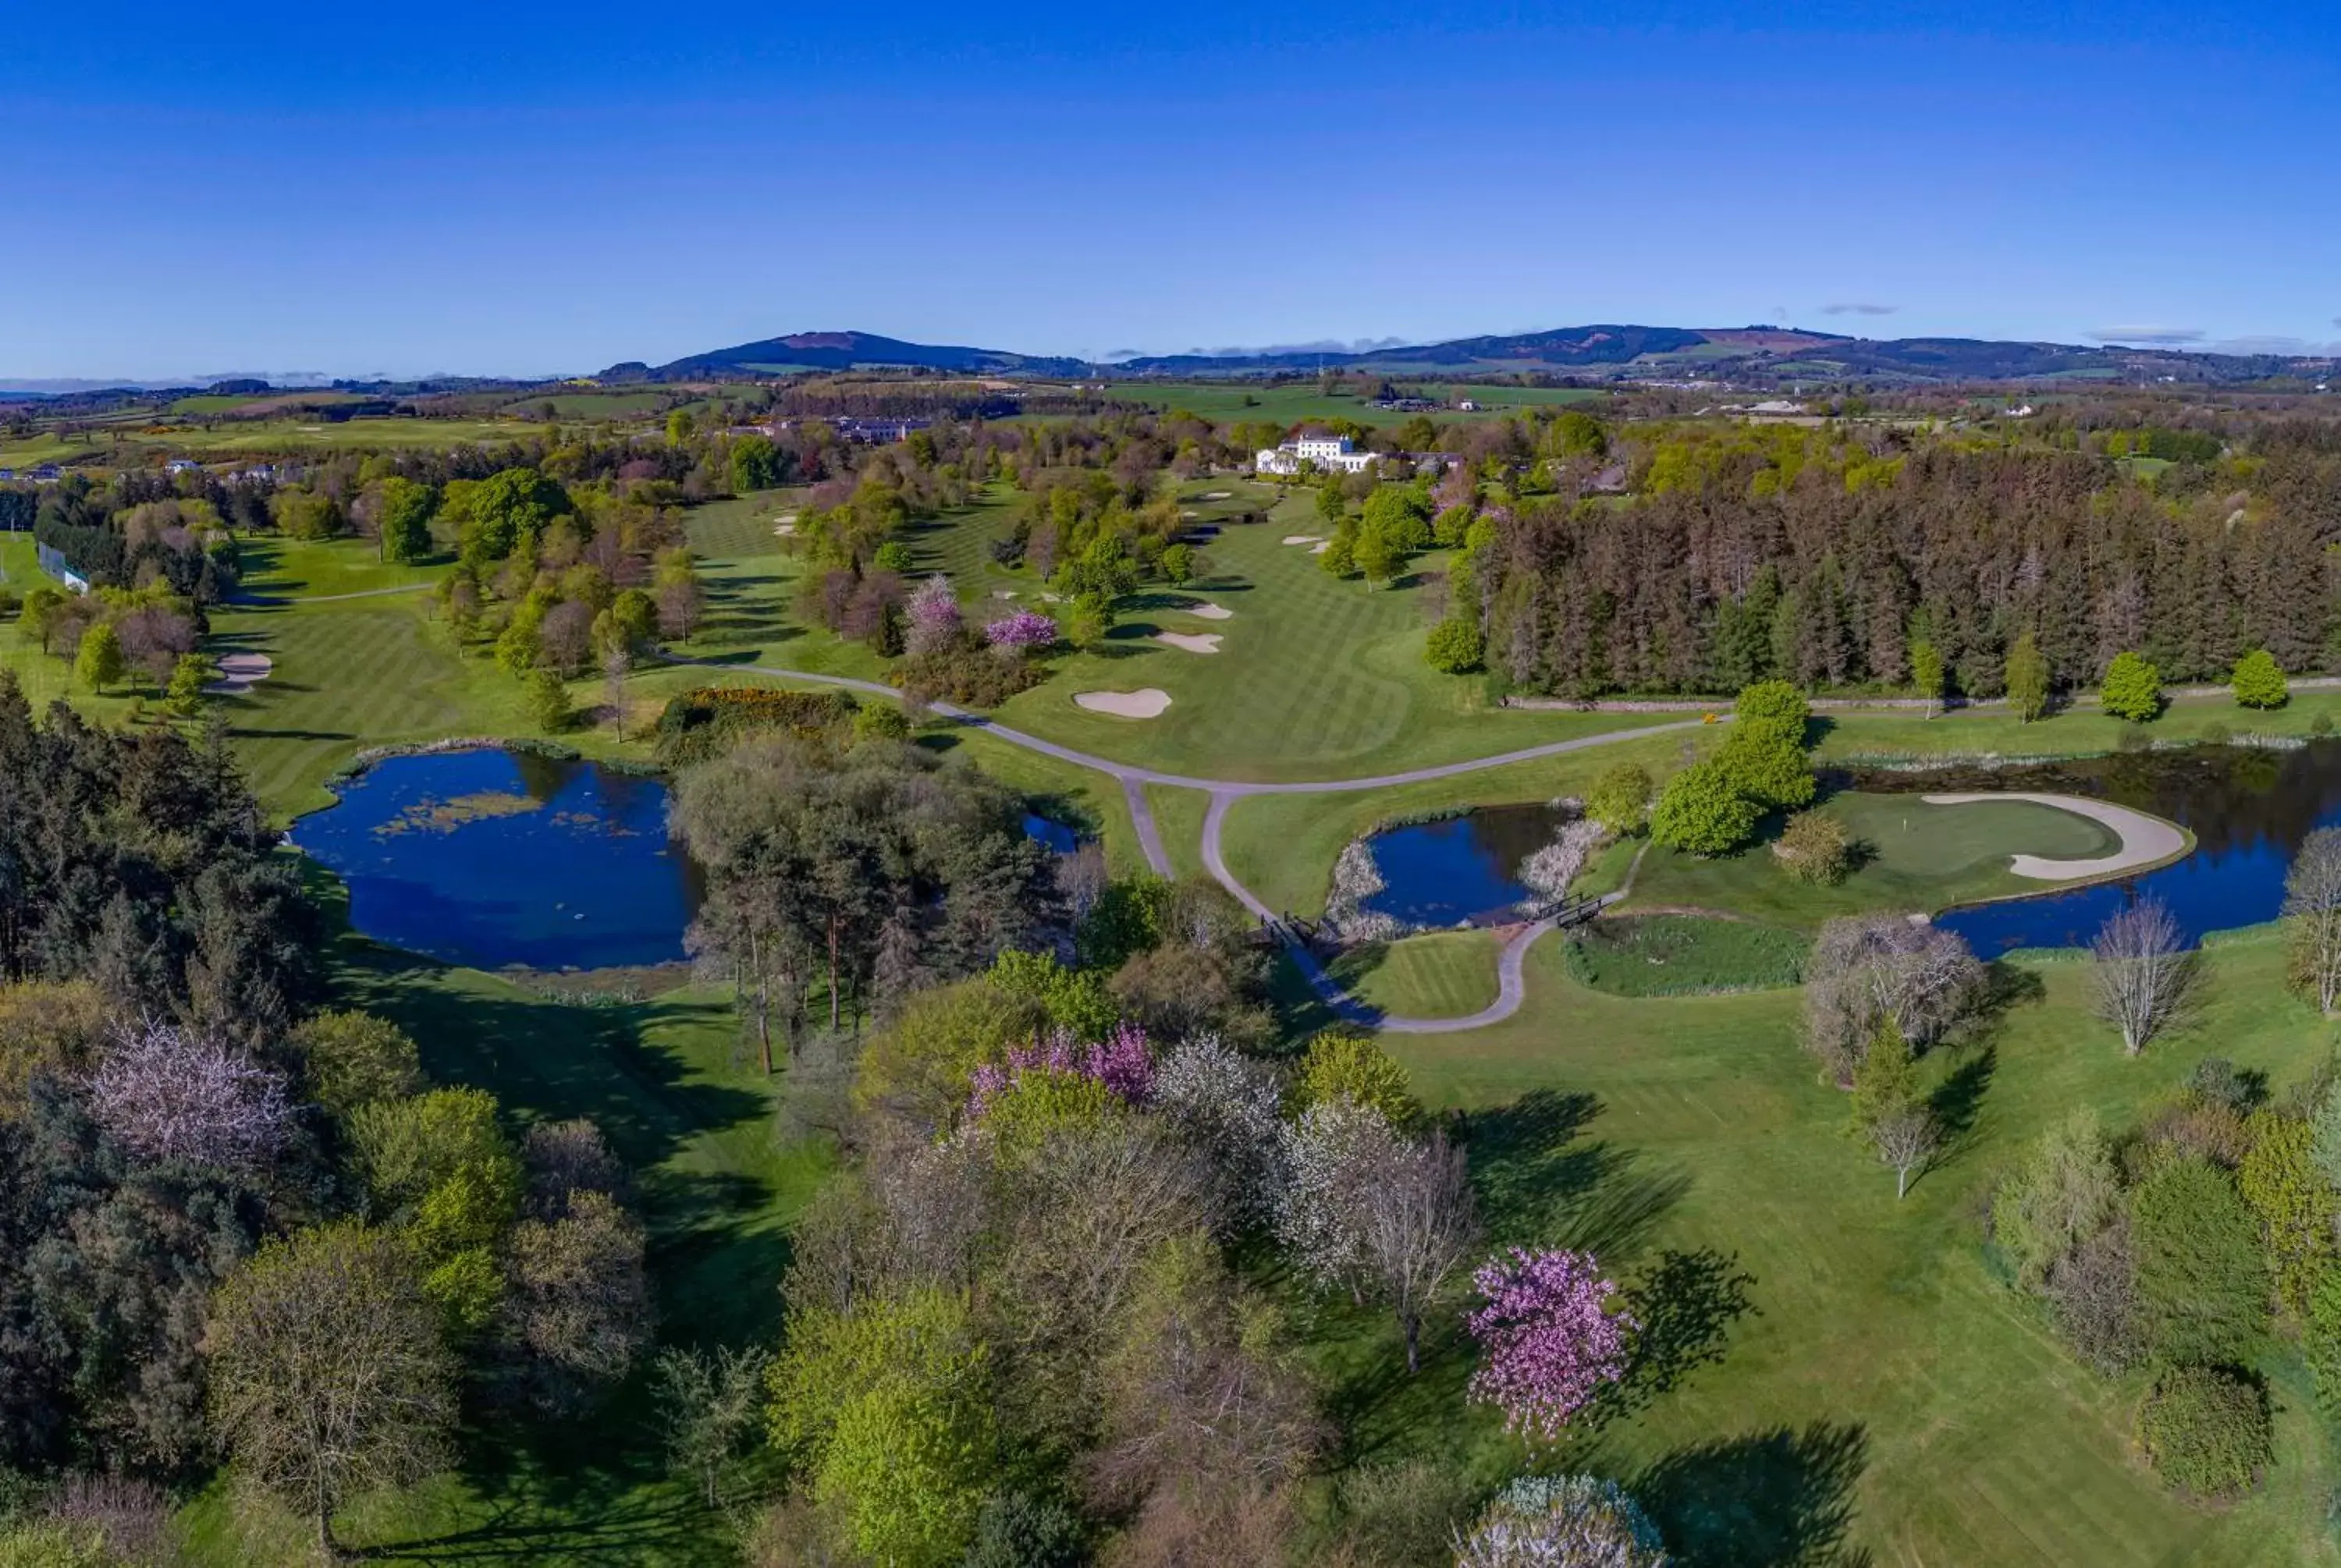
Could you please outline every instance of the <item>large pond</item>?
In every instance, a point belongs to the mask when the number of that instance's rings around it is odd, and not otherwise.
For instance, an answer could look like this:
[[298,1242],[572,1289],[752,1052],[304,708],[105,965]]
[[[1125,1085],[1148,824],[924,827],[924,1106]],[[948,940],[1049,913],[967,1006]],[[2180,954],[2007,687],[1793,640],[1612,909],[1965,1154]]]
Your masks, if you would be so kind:
[[479,968],[593,968],[667,963],[683,958],[683,934],[701,896],[696,868],[666,832],[667,790],[661,780],[581,762],[483,749],[389,758],[340,787],[340,802],[295,824],[294,843],[341,877],[349,888],[352,923],[361,934],[393,946]]
[[2159,870],[2079,889],[1954,909],[1938,918],[1985,956],[2019,947],[2085,946],[2108,916],[2134,898],[2149,894],[2164,902],[2189,938],[2275,919],[2280,911],[2285,875],[2300,843],[2314,829],[2341,824],[2341,740],[2286,750],[2212,747],[2127,755],[2021,769],[1861,775],[1858,787],[1870,791],[2040,790],[2099,797],[2179,822],[2197,835],[2197,852]]
[[1393,829],[1373,836],[1369,842],[1384,887],[1362,900],[1363,909],[1390,916],[1409,927],[1445,927],[1513,914],[1518,904],[1535,896],[1518,878],[1521,863],[1549,844],[1572,814],[1542,805],[1486,807],[1459,816]]

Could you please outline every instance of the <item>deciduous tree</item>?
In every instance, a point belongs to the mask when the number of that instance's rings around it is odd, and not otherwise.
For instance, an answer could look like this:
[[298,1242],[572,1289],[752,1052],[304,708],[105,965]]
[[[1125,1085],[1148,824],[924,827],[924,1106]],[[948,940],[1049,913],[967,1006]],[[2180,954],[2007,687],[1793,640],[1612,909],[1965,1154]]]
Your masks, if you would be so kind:
[[2291,979],[2328,1017],[2341,1008],[2341,829],[2321,828],[2307,834],[2287,871],[2282,920],[2287,945]]
[[2193,987],[2197,969],[2194,955],[2186,948],[2177,922],[2159,900],[2148,896],[2129,904],[2109,917],[2091,944],[2097,1015],[2120,1030],[2127,1055],[2136,1056],[2181,1013]]
[[1472,1400],[1495,1404],[1505,1412],[1507,1428],[1534,1441],[1556,1442],[1572,1416],[1603,1386],[1625,1375],[1627,1334],[1637,1325],[1611,1304],[1617,1286],[1600,1274],[1592,1255],[1568,1250],[1528,1251],[1513,1246],[1509,1260],[1489,1262],[1473,1278],[1486,1303],[1469,1316],[1469,1328],[1482,1348],[1482,1363],[1469,1384]]

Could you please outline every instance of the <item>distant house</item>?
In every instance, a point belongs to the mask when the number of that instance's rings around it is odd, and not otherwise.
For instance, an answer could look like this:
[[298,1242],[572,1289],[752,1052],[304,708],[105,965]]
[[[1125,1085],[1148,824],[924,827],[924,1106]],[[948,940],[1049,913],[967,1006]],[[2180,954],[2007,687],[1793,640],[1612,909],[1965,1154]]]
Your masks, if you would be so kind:
[[35,481],[40,483],[47,483],[55,482],[62,478],[62,470],[58,465],[52,463],[38,465],[32,471],[31,475]]
[[0,467],[0,481],[13,481],[16,476],[14,468]]
[[1459,401],[1456,405],[1458,412],[1475,412],[1479,411],[1479,404],[1473,400],[1466,398]]
[[232,471],[227,477],[231,481],[252,483],[273,483],[276,476],[276,471],[272,464],[262,463],[242,470]]
[[165,465],[166,472],[174,475],[197,471],[201,466],[195,460],[181,458],[170,460]]
[[1291,440],[1255,453],[1255,471],[1261,474],[1288,475],[1300,473],[1302,462],[1312,462],[1320,470],[1355,474],[1363,471],[1379,458],[1377,453],[1356,451],[1350,438],[1320,431],[1304,430]]

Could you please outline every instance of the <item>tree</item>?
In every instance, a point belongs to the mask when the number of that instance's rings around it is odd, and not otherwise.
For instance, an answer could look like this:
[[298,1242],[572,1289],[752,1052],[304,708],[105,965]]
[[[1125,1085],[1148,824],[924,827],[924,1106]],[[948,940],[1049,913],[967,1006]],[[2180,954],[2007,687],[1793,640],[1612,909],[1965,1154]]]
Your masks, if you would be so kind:
[[1413,1126],[1423,1116],[1420,1103],[1413,1094],[1404,1067],[1368,1035],[1335,1028],[1317,1035],[1304,1050],[1296,1085],[1297,1098],[1303,1107],[1345,1099],[1374,1111],[1395,1128]]
[[2290,977],[2295,986],[2314,1000],[2327,1017],[2341,1010],[2341,829],[2321,828],[2306,835],[2287,872],[2281,918],[2287,943]]
[[948,579],[939,571],[930,577],[912,592],[905,609],[908,630],[905,651],[914,656],[932,651],[955,642],[962,632],[963,618],[958,598]]
[[394,474],[382,481],[376,496],[380,554],[384,561],[404,563],[418,561],[430,553],[433,542],[429,525],[438,508],[438,495],[430,486]]
[[2230,680],[2236,705],[2263,710],[2283,707],[2288,700],[2288,688],[2285,673],[2266,648],[2253,650],[2237,661]]
[[1169,545],[1162,552],[1161,566],[1164,579],[1174,586],[1183,587],[1195,579],[1197,571],[1197,553],[1192,546],[1183,542]]
[[1711,759],[1684,769],[1669,781],[1650,813],[1649,829],[1653,843],[1704,858],[1728,854],[1748,842],[1763,813],[1763,807],[1742,792],[1728,771]]
[[1377,583],[1386,583],[1394,578],[1401,559],[1400,553],[1380,531],[1370,527],[1360,531],[1352,548],[1352,560],[1370,589]]
[[1454,1544],[1454,1568],[1666,1568],[1669,1560],[1661,1535],[1636,1502],[1613,1482],[1587,1475],[1556,1477],[1529,1476],[1511,1482],[1485,1508],[1468,1533],[1459,1533]]
[[2167,1028],[2186,1006],[2197,970],[2193,955],[2186,949],[2177,924],[2159,900],[2148,896],[2128,904],[2107,919],[2091,944],[2093,982],[2097,1016],[2119,1028],[2127,1055],[2137,1056],[2154,1037]]
[[2266,1395],[2256,1384],[2224,1369],[2208,1366],[2176,1366],[2161,1374],[2139,1412],[2139,1440],[2158,1474],[2197,1497],[2209,1499],[2232,1496],[2251,1489],[2274,1458],[2272,1425]]
[[2139,1297],[2149,1338],[2157,1354],[2176,1364],[2239,1364],[2247,1359],[2268,1329],[2268,1269],[2259,1242],[2257,1224],[2226,1171],[2200,1157],[2183,1157],[2163,1164],[2137,1186],[2131,1204]]
[[650,1332],[651,1313],[643,1229],[604,1192],[580,1190],[569,1193],[563,1214],[548,1219],[523,1218],[513,1226],[508,1242],[507,1286],[502,1297],[507,1344],[521,1360],[520,1384],[538,1407],[556,1413],[575,1410],[596,1390],[622,1379]]
[[565,682],[558,671],[549,668],[538,668],[529,672],[527,694],[530,715],[541,730],[548,734],[558,733],[569,728],[573,720],[573,713]]
[[1823,925],[1806,968],[1808,1044],[1837,1084],[1849,1087],[1864,1049],[1888,1023],[1915,1051],[1932,1045],[1968,1015],[1981,993],[1984,971],[1962,938],[1940,928],[1883,913],[1835,918]]
[[1065,638],[1079,649],[1092,650],[1102,644],[1114,629],[1116,615],[1112,601],[1102,593],[1080,594],[1073,601],[1065,627]]
[[2020,634],[2007,654],[2003,679],[2010,704],[2021,721],[2028,723],[2045,715],[2051,690],[2051,670],[2032,632]]
[[24,635],[38,641],[44,653],[51,651],[51,638],[61,611],[69,601],[61,590],[45,584],[34,588],[25,594],[19,615],[19,627]]
[[1910,643],[1908,653],[1913,690],[1925,700],[1925,716],[1931,719],[1940,710],[1946,690],[1946,665],[1939,650],[1932,640],[1918,639]]
[[1482,1363],[1469,1383],[1472,1401],[1495,1404],[1505,1412],[1507,1428],[1532,1440],[1557,1441],[1571,1417],[1606,1384],[1618,1382],[1625,1374],[1627,1334],[1639,1325],[1630,1316],[1611,1307],[1616,1285],[1601,1275],[1591,1254],[1566,1250],[1528,1251],[1513,1246],[1508,1261],[1493,1260],[1475,1273],[1474,1283],[1486,1302],[1468,1318],[1468,1326],[1482,1348]]
[[1206,1155],[1218,1187],[1213,1206],[1234,1228],[1270,1223],[1290,1175],[1284,1166],[1280,1080],[1271,1066],[1230,1048],[1213,1035],[1192,1036],[1165,1054],[1154,1076],[1152,1107]]
[[1479,1236],[1477,1213],[1463,1152],[1449,1146],[1443,1133],[1434,1132],[1424,1144],[1395,1142],[1387,1146],[1367,1177],[1362,1234],[1365,1269],[1384,1299],[1396,1312],[1405,1338],[1409,1374],[1419,1373],[1421,1318]]
[[83,635],[75,660],[75,672],[79,679],[101,694],[109,686],[119,683],[127,673],[127,663],[118,634],[112,624],[101,621]]
[[2045,1133],[2034,1146],[2023,1166],[2001,1185],[1992,1200],[1992,1236],[2013,1261],[2019,1284],[2038,1289],[2057,1266],[2112,1223],[2120,1212],[2121,1188],[2112,1152],[2093,1111],[2083,1107]]
[[868,1299],[846,1313],[818,1306],[792,1309],[784,1350],[769,1369],[768,1429],[771,1442],[800,1464],[814,1502],[838,1517],[852,1546],[868,1557],[912,1568],[941,1568],[964,1553],[998,1464],[988,1346],[972,1333],[965,1301],[945,1291],[918,1287],[892,1299]]
[[2280,1300],[2292,1313],[2306,1316],[2316,1287],[2335,1265],[2336,1199],[2316,1160],[2316,1133],[2307,1119],[2263,1110],[2249,1118],[2251,1146],[2236,1170],[2237,1190],[2260,1220],[2263,1242]]
[[270,1162],[291,1132],[293,1115],[279,1075],[225,1047],[152,1017],[122,1034],[107,1050],[87,1087],[93,1117],[123,1146],[147,1161],[184,1163],[228,1170],[254,1170]]
[[194,652],[180,656],[174,664],[165,695],[165,707],[175,718],[191,719],[199,711],[205,689],[215,678],[214,667],[208,657]]
[[1933,1158],[1940,1145],[1940,1126],[1925,1101],[1914,1099],[1869,1125],[1868,1136],[1880,1162],[1896,1172],[1898,1202],[1905,1196],[1911,1172],[1924,1168]]
[[296,1028],[292,1039],[300,1056],[305,1090],[335,1116],[346,1117],[363,1106],[412,1096],[423,1082],[416,1043],[389,1021],[358,1010],[314,1013]]
[[1321,569],[1338,578],[1345,578],[1358,568],[1354,540],[1345,535],[1337,535],[1317,554]]
[[344,1500],[366,1489],[417,1482],[442,1466],[456,1411],[453,1365],[439,1340],[434,1314],[416,1285],[404,1247],[393,1236],[347,1223],[321,1226],[268,1245],[214,1295],[207,1335],[214,1420],[220,1440],[246,1475],[305,1510],[314,1522],[320,1550],[335,1555],[331,1518]]
[[1625,837],[1642,831],[1648,823],[1654,789],[1648,771],[1637,764],[1614,764],[1596,778],[1585,799],[1585,815],[1615,836]]
[[2158,669],[2137,653],[2126,651],[2116,656],[2108,667],[2100,695],[2104,710],[2114,716],[2136,723],[2147,723],[2158,716],[2164,702]]
[[698,1483],[709,1508],[720,1505],[722,1476],[759,1427],[769,1353],[759,1347],[718,1346],[714,1351],[673,1347],[662,1351],[652,1365],[652,1398],[665,1437],[672,1472]]
[[1425,644],[1425,660],[1435,670],[1447,674],[1462,674],[1479,668],[1484,656],[1484,640],[1477,622],[1450,616],[1431,628]]
[[1851,868],[1852,839],[1841,820],[1818,810],[1808,810],[1790,816],[1770,850],[1784,872],[1795,880],[1823,886],[1841,884]]
[[1320,1288],[1346,1287],[1360,1299],[1366,1276],[1366,1214],[1373,1175],[1398,1136],[1377,1110],[1345,1097],[1311,1104],[1283,1134],[1282,1166],[1288,1178],[1279,1196],[1275,1236],[1295,1272]]

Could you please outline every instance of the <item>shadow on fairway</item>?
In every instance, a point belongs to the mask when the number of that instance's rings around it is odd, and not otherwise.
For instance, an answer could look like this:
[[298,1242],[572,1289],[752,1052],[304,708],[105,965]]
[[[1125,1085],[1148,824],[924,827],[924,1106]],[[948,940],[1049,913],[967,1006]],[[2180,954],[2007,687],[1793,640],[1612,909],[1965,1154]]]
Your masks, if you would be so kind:
[[1580,1136],[1602,1112],[1599,1100],[1590,1094],[1539,1089],[1506,1107],[1469,1113],[1463,1117],[1461,1135],[1469,1150],[1471,1175],[1492,1243],[1573,1248],[1615,1263],[1632,1257],[1646,1244],[1654,1226],[1688,1193],[1691,1180],[1683,1171],[1651,1171],[1639,1151]]
[[1871,1554],[1845,1542],[1853,1519],[1854,1493],[1868,1462],[1867,1431],[1861,1424],[1819,1421],[1797,1430],[1787,1427],[1691,1445],[1659,1459],[1629,1482],[1628,1489],[1646,1506],[1671,1550],[1673,1561],[1689,1568],[1869,1568]]

